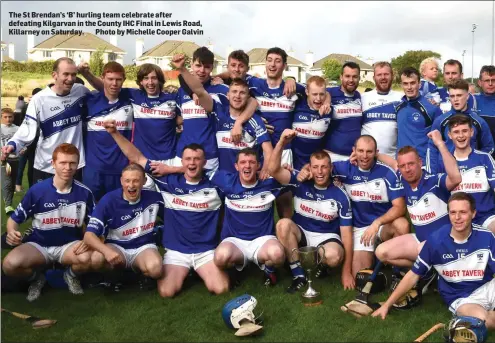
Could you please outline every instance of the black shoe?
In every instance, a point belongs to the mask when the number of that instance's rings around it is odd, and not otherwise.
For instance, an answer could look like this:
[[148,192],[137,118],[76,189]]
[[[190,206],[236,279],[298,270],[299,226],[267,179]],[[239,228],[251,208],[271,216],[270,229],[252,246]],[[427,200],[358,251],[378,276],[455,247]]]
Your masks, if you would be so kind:
[[227,270],[227,274],[229,279],[230,290],[233,290],[241,285],[242,277],[241,279],[242,273],[235,268],[230,268],[232,269]]
[[275,272],[267,273],[265,271],[263,280],[264,280],[263,284],[267,287],[270,287],[276,285],[277,281],[276,273]]
[[155,289],[157,285],[156,280],[153,279],[149,277],[143,277],[138,281],[139,289],[142,291],[147,291]]
[[322,279],[330,275],[328,266],[326,265],[321,264],[316,267],[315,276],[315,278],[320,279]]
[[286,291],[291,294],[295,293],[307,284],[307,281],[306,277],[298,276],[296,277],[294,277],[292,282],[290,286],[288,287]]

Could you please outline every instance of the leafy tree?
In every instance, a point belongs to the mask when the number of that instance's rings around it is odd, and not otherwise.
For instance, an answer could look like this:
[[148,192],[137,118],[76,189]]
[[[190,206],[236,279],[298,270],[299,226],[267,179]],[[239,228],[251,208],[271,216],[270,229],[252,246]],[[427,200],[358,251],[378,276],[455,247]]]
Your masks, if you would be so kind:
[[105,50],[105,47],[98,47],[96,51],[92,53],[90,58],[89,65],[90,69],[93,74],[97,76],[101,76],[103,72],[104,63],[103,59],[103,55]]
[[441,60],[441,55],[437,52],[426,50],[428,51],[418,50],[411,50],[406,52],[402,55],[392,58],[391,63],[392,67],[394,71],[396,82],[400,82],[400,71],[407,67],[414,67],[419,70],[420,63],[425,59],[429,57],[433,57]]
[[323,77],[328,80],[333,81],[339,80],[339,78],[341,74],[342,65],[338,60],[334,59],[326,59],[322,65]]
[[[177,52],[177,54],[184,54],[185,56],[185,63],[184,65],[186,69],[190,69],[191,65],[191,59],[188,55],[183,52]],[[172,70],[176,70],[175,66],[172,63],[172,61],[170,61],[169,66],[171,69]]]

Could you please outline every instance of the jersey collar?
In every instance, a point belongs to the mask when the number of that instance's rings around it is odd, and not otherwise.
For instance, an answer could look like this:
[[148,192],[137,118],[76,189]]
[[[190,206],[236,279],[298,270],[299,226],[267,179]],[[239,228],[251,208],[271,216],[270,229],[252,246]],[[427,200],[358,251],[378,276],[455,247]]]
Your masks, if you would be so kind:
[[453,237],[451,233],[449,233],[449,237],[451,238],[454,243],[459,244],[464,244],[468,242],[470,237],[471,237],[473,233],[473,229],[471,225],[471,231],[467,238],[465,240],[461,241],[456,241],[454,237]]

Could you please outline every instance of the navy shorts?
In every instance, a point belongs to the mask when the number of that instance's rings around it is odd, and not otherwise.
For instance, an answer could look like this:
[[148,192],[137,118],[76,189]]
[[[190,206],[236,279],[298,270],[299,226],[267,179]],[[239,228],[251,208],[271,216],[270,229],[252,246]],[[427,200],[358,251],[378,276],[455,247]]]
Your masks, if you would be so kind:
[[83,174],[83,184],[87,186],[92,192],[96,201],[99,201],[105,194],[121,187],[120,177],[121,177],[120,173],[118,174],[110,174],[103,172],[91,170],[93,169],[86,167],[85,166]]

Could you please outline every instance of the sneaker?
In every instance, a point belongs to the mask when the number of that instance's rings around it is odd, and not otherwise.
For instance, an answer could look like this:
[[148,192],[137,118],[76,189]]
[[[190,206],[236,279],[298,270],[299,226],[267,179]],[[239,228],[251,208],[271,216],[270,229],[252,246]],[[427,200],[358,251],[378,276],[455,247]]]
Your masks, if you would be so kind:
[[5,213],[8,215],[14,212],[15,210],[16,209],[11,206],[6,206],[5,209]]
[[327,277],[329,274],[329,269],[327,265],[326,265],[321,264],[316,267],[315,275],[314,273],[316,279],[321,279]]
[[277,281],[276,273],[274,272],[270,273],[264,273],[264,283],[263,283],[266,287],[270,287],[276,285]]
[[38,272],[38,275],[37,275],[35,280],[31,282],[29,287],[28,290],[28,294],[26,298],[29,302],[32,302],[36,300],[40,297],[42,289],[46,283],[46,279],[44,273]]
[[290,286],[288,287],[286,291],[291,294],[295,293],[307,284],[307,280],[306,277],[296,276],[298,277],[294,277],[292,282]]
[[69,274],[68,270],[66,270],[63,275],[64,280],[68,286],[70,292],[75,295],[79,295],[84,294],[84,292],[79,280],[77,277],[74,277]]

